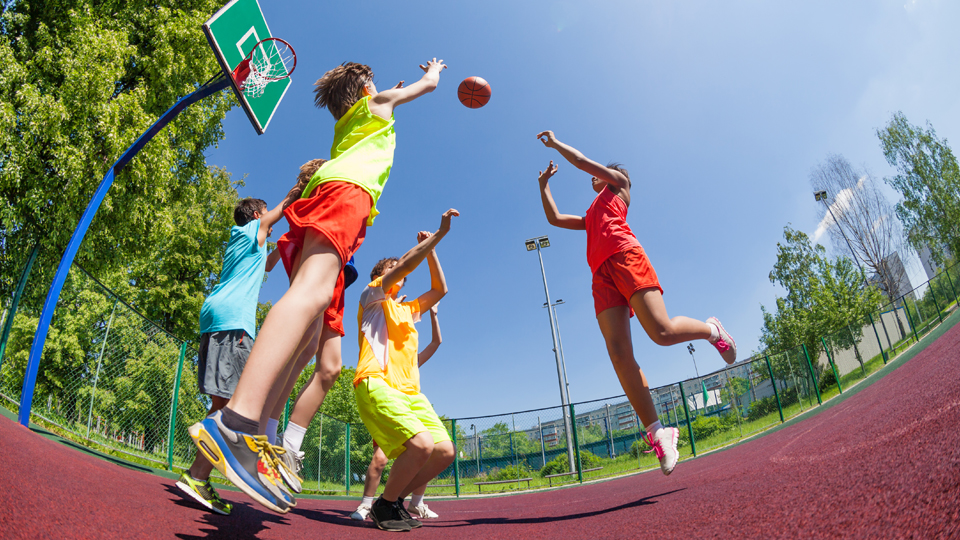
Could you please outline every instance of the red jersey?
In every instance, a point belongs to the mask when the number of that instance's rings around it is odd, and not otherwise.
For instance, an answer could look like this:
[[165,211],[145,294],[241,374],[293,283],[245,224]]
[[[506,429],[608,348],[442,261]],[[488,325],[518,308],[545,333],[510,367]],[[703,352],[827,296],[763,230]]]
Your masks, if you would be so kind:
[[598,269],[610,256],[627,248],[640,245],[626,221],[628,208],[625,202],[606,186],[597,196],[587,211],[584,219],[587,236],[587,260],[592,272],[596,273]]

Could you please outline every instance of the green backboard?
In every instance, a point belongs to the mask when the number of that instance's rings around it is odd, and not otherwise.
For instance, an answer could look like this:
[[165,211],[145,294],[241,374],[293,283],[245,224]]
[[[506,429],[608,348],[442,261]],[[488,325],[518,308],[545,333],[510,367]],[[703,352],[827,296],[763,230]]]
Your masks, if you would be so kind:
[[262,95],[252,98],[245,96],[231,75],[234,70],[259,41],[272,36],[257,0],[232,0],[203,24],[203,29],[218,61],[225,74],[229,77],[235,94],[258,134],[263,134],[291,82],[289,78],[270,83],[266,87]]

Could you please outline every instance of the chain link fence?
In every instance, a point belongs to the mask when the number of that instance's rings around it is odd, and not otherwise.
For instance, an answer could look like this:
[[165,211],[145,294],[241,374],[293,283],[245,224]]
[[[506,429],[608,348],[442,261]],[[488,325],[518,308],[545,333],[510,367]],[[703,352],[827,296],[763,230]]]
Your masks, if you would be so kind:
[[[197,390],[197,352],[188,343],[163,331],[78,266],[73,266],[52,323],[36,387],[32,419],[70,439],[143,465],[174,470],[187,469],[196,454],[186,428],[204,416],[211,402]],[[681,460],[743,440],[817,406],[865,379],[941,323],[957,307],[960,266],[954,266],[880,310],[807,344],[784,351],[761,353],[719,371],[650,390],[661,425],[679,428]],[[458,496],[548,488],[660,467],[646,440],[639,417],[624,395],[569,405],[496,415],[444,420],[457,449],[455,462],[428,485],[427,496]],[[360,496],[375,447],[365,427],[320,414],[311,421],[304,439],[304,488],[309,493]],[[25,367],[39,313],[12,309],[17,299],[11,297],[0,311],[0,327],[5,328],[0,343],[0,406],[17,412]],[[391,470],[388,464],[380,483],[385,483]]]

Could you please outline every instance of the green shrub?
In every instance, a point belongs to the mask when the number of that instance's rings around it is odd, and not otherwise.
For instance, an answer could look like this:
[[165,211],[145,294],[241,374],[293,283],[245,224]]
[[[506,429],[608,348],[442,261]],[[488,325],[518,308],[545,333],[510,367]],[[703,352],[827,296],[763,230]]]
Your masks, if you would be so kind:
[[[540,471],[540,476],[545,477],[549,475],[570,472],[569,467],[567,454],[564,453],[559,455],[544,466]],[[580,460],[582,469],[587,469],[601,466],[601,459],[587,450],[580,450]]]
[[819,388],[821,392],[825,391],[829,387],[837,385],[837,381],[833,369],[824,369],[820,377]]
[[702,440],[714,434],[724,430],[721,419],[714,416],[709,417],[705,416],[700,416],[691,422],[694,436],[696,440]]
[[770,414],[772,414],[778,410],[776,398],[775,396],[770,396],[751,402],[747,416],[747,420],[752,421],[758,420]]
[[489,480],[493,481],[508,480],[520,478],[527,478],[531,476],[532,471],[524,462],[517,465],[509,465],[499,469],[490,474]]

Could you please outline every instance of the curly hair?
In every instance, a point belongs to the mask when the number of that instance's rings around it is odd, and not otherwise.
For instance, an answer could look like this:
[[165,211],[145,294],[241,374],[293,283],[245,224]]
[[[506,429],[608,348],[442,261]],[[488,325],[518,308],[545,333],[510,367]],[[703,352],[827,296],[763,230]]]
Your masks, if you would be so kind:
[[346,62],[324,74],[315,84],[315,103],[318,108],[327,108],[337,121],[361,98],[361,91],[368,81],[372,79],[374,75],[372,69],[367,65],[351,62]]
[[234,219],[237,226],[244,226],[254,219],[254,213],[257,212],[263,213],[267,210],[267,206],[266,202],[260,199],[256,199],[251,197],[247,197],[238,201],[234,210]]
[[609,169],[616,170],[625,176],[628,182],[628,186],[632,185],[629,174],[628,170],[621,164],[617,162],[612,162],[605,165]]
[[370,273],[370,277],[371,281],[372,281],[383,275],[385,272],[386,268],[390,263],[399,261],[398,257],[388,257],[382,259],[376,263]]
[[297,177],[297,187],[300,194],[299,196],[302,196],[302,192],[306,187],[316,172],[327,160],[323,159],[313,159],[304,164],[300,167],[300,171]]

